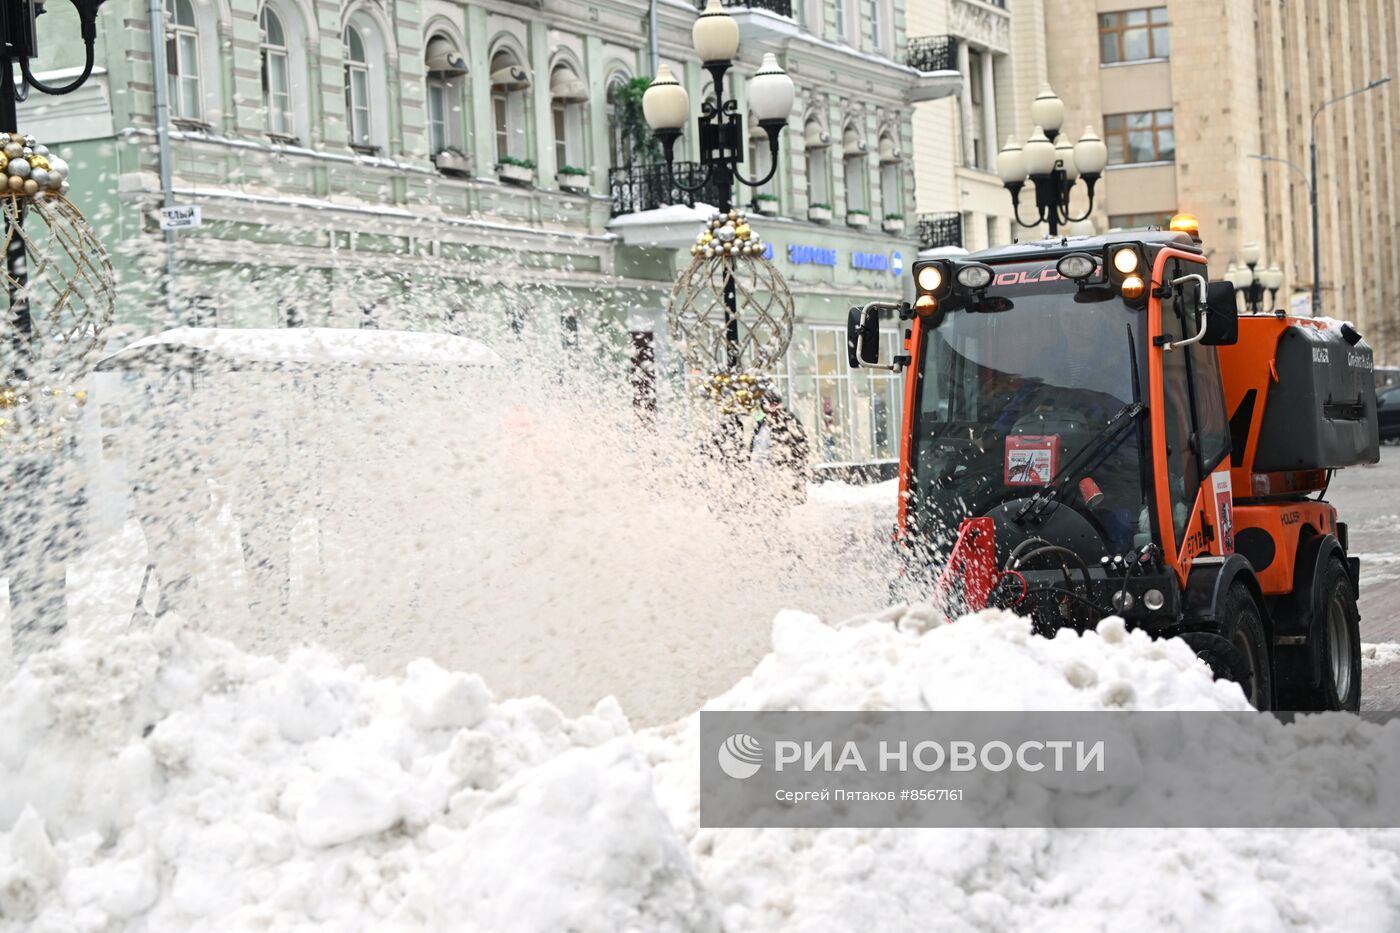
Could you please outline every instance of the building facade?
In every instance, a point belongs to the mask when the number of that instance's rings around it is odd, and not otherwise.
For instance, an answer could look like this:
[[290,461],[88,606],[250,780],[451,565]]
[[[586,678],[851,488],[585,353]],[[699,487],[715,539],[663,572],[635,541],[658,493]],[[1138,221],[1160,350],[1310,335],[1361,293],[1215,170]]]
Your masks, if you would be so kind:
[[[1204,247],[1218,276],[1249,241],[1260,245],[1263,265],[1277,263],[1285,275],[1276,303],[1308,314],[1313,277],[1308,145],[1315,110],[1329,100],[1400,70],[1400,8],[1386,0],[1340,4],[1323,0],[1053,0],[1045,17],[1050,83],[1066,104],[1066,127],[1097,126],[1109,147],[1110,163],[1100,184],[1093,221],[1099,230],[1163,223],[1180,210],[1199,217]],[[1400,190],[1400,91],[1393,83],[1326,108],[1316,119],[1320,221],[1322,313],[1355,321],[1376,347],[1378,362],[1400,363],[1400,230],[1394,209]]]
[[956,246],[974,250],[1008,243],[1027,232],[1014,226],[1011,201],[996,172],[996,154],[1010,133],[1022,138],[1029,132],[1029,105],[1046,79],[1045,0],[922,0],[909,8],[911,47],[940,52],[962,78],[956,95],[915,104],[913,123],[921,245],[926,248]]
[[[562,346],[582,321],[653,363],[663,382],[682,376],[664,324],[670,288],[699,229],[698,213],[658,168],[638,102],[654,67],[647,3],[636,0],[353,0],[163,0],[159,48],[168,70],[174,202],[201,208],[202,226],[176,235],[171,267],[156,214],[163,196],[156,128],[151,20],[142,0],[108,0],[100,10],[97,68],[83,91],[64,99],[35,96],[21,108],[20,124],[64,155],[73,167],[74,196],[117,256],[124,330],[132,336],[180,323],[226,326],[430,326],[470,333],[484,316],[507,316],[521,328],[559,331]],[[757,193],[741,188],[735,199],[766,214],[757,222],[795,296],[798,326],[780,377],[822,460],[836,464],[894,459],[899,409],[881,378],[846,371],[843,326],[850,304],[903,296],[902,268],[917,252],[910,95],[941,93],[942,84],[905,64],[905,0],[741,0],[731,6],[744,38],[726,91],[745,113],[744,84],[766,52],[774,52],[799,90],[771,182]],[[690,45],[696,6],[676,0],[656,0],[654,51],[686,84],[695,110],[713,90]],[[51,79],[80,62],[75,26],[57,16],[44,23],[46,36],[63,37],[40,64]],[[697,147],[692,126],[677,149],[676,177],[694,179]],[[752,125],[744,174],[766,172],[767,142]]]

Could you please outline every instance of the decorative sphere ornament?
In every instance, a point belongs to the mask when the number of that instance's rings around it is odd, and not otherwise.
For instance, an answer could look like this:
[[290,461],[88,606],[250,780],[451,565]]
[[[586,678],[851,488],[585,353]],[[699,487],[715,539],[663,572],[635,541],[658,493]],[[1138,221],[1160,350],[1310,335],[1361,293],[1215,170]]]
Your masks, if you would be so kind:
[[40,154],[34,154],[28,160],[32,170],[37,169],[47,170],[50,166],[48,159],[44,156]]
[[[715,236],[691,262],[673,287],[668,316],[669,333],[688,368],[714,374],[712,384],[726,386],[730,370],[734,372],[734,385],[753,385],[750,380],[739,381],[742,374],[755,373],[755,379],[781,361],[790,340],[794,322],[794,305],[790,289],[773,263],[764,257],[760,241],[750,228],[748,240],[737,240],[737,210],[720,227]],[[738,346],[730,347],[726,290],[732,293],[738,328]],[[732,393],[722,392],[717,400],[733,405]]]
[[37,187],[47,187],[49,178],[49,173],[43,168],[32,168],[30,174],[30,180],[34,181]]
[[22,158],[23,154],[24,146],[18,142],[11,141],[5,144],[4,149],[5,155],[10,159]]
[[[25,178],[5,172],[0,190],[0,210],[5,220],[5,241],[0,250],[9,253],[17,242],[23,244],[28,279],[22,283],[0,268],[9,293],[27,291],[30,330],[14,334],[15,345],[6,340],[0,354],[23,352],[26,381],[13,387],[15,414],[0,440],[0,453],[16,450],[63,449],[80,415],[84,400],[75,389],[98,358],[115,311],[115,282],[110,257],[85,218],[72,203],[62,197],[39,197],[41,174]],[[0,361],[0,372],[14,373],[18,362],[11,357]],[[60,190],[68,183],[57,179]],[[49,173],[50,186],[56,177]]]
[[49,170],[63,178],[67,178],[70,170],[69,165],[65,160],[59,157],[51,157],[49,160]]
[[31,167],[28,161],[23,158],[19,158],[10,160],[7,170],[8,174],[23,178],[29,175]]
[[33,147],[36,154],[46,156],[50,154],[50,150],[45,145],[36,145]]

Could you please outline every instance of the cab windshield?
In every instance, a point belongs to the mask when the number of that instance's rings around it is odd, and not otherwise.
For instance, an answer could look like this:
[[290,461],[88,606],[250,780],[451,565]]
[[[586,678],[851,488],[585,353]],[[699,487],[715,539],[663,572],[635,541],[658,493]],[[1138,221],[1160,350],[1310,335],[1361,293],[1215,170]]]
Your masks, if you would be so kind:
[[[1113,550],[1127,550],[1148,528],[1140,460],[1141,419],[1104,434],[1110,421],[1143,394],[1135,390],[1134,368],[1145,360],[1145,316],[1105,289],[1080,289],[1054,271],[1053,261],[1000,268],[988,294],[1003,311],[953,310],[924,334],[915,427],[911,517],[914,528],[937,544],[947,544],[963,519],[987,514],[999,504],[1029,497],[1058,476],[1087,447],[1096,447],[1075,470],[1065,502],[1087,515]],[[1137,385],[1147,385],[1140,371]]]

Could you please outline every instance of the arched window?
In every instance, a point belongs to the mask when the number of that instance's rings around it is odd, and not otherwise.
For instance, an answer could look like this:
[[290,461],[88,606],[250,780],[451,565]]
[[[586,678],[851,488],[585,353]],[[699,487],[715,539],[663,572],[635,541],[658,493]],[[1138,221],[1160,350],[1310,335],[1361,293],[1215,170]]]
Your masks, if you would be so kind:
[[531,84],[529,72],[511,50],[503,49],[496,52],[491,58],[491,76],[493,119],[495,131],[497,160],[504,162],[508,159],[525,160],[528,154],[527,125],[527,91]]
[[426,47],[428,128],[430,154],[435,158],[448,151],[465,157],[465,127],[467,122],[464,118],[465,80],[468,70],[465,58],[453,39],[440,34],[430,39]]
[[892,135],[886,133],[881,136],[879,146],[881,211],[883,218],[897,220],[902,219],[902,203],[901,178],[902,154]]
[[167,29],[166,50],[171,115],[175,118],[196,121],[203,120],[202,91],[200,76],[200,62],[198,24],[191,0],[166,0]]
[[815,119],[809,119],[804,128],[805,160],[809,209],[814,208],[830,210],[830,197],[829,157],[830,137],[822,128],[821,124]]
[[583,170],[585,161],[584,146],[583,108],[588,96],[586,84],[578,76],[574,69],[566,63],[555,66],[551,74],[550,85],[556,171],[562,176],[578,175],[565,169]]
[[371,132],[371,109],[369,79],[369,60],[363,33],[354,25],[347,25],[344,35],[345,57],[344,75],[347,123],[350,144],[355,147],[369,148],[373,146]]
[[848,126],[843,133],[843,181],[845,189],[847,214],[868,214],[868,146],[855,128]]
[[287,37],[280,17],[269,6],[264,6],[260,14],[262,87],[267,129],[270,134],[289,138],[295,135],[292,119],[291,100],[291,73]]

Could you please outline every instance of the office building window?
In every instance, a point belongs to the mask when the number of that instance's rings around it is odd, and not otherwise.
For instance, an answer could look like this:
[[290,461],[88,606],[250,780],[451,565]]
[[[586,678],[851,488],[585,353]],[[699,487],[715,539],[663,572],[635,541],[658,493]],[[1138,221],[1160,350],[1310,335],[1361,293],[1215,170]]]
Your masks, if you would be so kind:
[[1110,164],[1127,164],[1175,160],[1173,117],[1171,109],[1157,111],[1109,115],[1104,116],[1104,138],[1108,148]]
[[1108,64],[1169,57],[1169,37],[1166,6],[1099,14],[1101,63]]
[[1169,211],[1165,212],[1146,212],[1119,214],[1110,215],[1108,219],[1109,228],[1130,229],[1148,227],[1167,228],[1175,212]]

